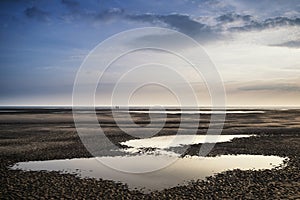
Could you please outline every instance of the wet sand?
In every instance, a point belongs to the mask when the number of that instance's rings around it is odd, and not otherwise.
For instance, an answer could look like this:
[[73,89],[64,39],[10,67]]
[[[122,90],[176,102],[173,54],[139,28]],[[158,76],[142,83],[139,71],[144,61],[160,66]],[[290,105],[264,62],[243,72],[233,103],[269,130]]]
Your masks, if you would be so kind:
[[[108,180],[82,179],[71,174],[60,174],[56,172],[26,172],[18,170],[11,170],[7,168],[17,162],[88,157],[92,157],[82,144],[76,132],[72,116],[71,110],[51,109],[19,109],[17,113],[7,110],[0,113],[0,165],[1,181],[0,198],[5,199],[28,198],[39,199],[43,198],[48,199],[52,198],[103,199],[121,198],[128,199],[180,199],[184,198],[205,199],[231,198],[242,199],[300,199],[300,110],[267,110],[263,113],[235,114],[227,114],[225,125],[222,134],[256,134],[256,137],[235,139],[231,142],[218,143],[208,156],[234,154],[275,155],[289,158],[285,167],[268,170],[253,171],[231,170],[206,179],[192,182],[185,186],[180,186],[146,194],[136,190],[129,190],[127,186]],[[98,115],[100,123],[104,130],[106,135],[112,142],[120,147],[125,147],[119,144],[135,137],[126,134],[118,128],[112,118],[110,110],[101,110]],[[168,115],[166,126],[156,135],[169,135],[176,134],[180,121],[179,114]],[[132,113],[131,115],[137,124],[144,126],[149,123],[149,115],[141,113]],[[198,134],[205,134],[207,130],[210,114],[201,115],[198,131]],[[196,144],[190,146],[184,155],[197,155],[200,145]],[[103,154],[109,154],[107,150],[103,149]]]

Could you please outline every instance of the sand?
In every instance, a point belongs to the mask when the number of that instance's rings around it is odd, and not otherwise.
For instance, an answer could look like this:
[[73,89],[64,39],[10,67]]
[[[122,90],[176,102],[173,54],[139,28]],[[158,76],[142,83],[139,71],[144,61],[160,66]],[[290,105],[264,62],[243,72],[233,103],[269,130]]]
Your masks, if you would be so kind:
[[[268,110],[264,113],[240,114],[228,114],[222,134],[256,134],[257,137],[235,139],[231,142],[218,143],[208,156],[228,154],[276,155],[289,158],[285,167],[268,170],[254,171],[250,170],[246,171],[236,170],[228,171],[206,179],[192,182],[185,186],[180,186],[146,194],[136,190],[129,190],[127,186],[107,180],[83,179],[71,174],[60,174],[56,172],[25,172],[17,170],[9,170],[8,167],[18,162],[28,161],[88,157],[92,157],[82,144],[76,132],[72,117],[71,110],[46,110],[42,109],[36,110],[21,110],[17,113],[7,112],[0,112],[0,172],[1,176],[0,189],[0,199],[30,198],[35,199],[67,198],[88,199],[177,199],[187,198],[192,199],[219,199],[223,198],[232,199],[300,199],[300,110]],[[99,120],[107,136],[113,143],[118,144],[133,138],[132,136],[125,134],[117,127],[112,118],[109,110],[99,113]],[[164,129],[156,135],[166,135],[175,134],[179,124],[179,115],[168,115],[168,119]],[[201,120],[199,124],[198,134],[204,134],[207,129],[210,115],[201,115]],[[147,114],[134,113],[130,115],[142,126],[150,122]],[[194,144],[183,155],[196,155],[199,150],[200,145]],[[102,153],[107,154],[104,148]]]

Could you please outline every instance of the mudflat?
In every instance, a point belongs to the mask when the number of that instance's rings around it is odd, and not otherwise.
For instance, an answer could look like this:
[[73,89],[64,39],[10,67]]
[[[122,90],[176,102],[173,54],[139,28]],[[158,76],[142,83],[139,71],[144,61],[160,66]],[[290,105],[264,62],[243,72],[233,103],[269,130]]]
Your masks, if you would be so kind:
[[[234,154],[274,155],[288,158],[284,166],[266,170],[231,170],[200,180],[190,182],[186,185],[179,186],[145,194],[140,190],[129,189],[127,185],[108,180],[88,178],[81,178],[73,174],[61,174],[57,172],[12,170],[8,168],[18,162],[92,157],[80,140],[75,127],[71,109],[17,109],[2,109],[0,115],[0,168],[1,172],[0,197],[4,199],[32,198],[43,199],[59,198],[82,199],[110,199],[114,198],[133,199],[169,199],[173,198],[206,199],[230,198],[245,199],[300,199],[300,109],[294,109],[250,109],[257,112],[240,113],[236,112],[228,112],[222,134],[252,134],[256,136],[245,138],[236,138],[229,142],[217,143],[208,156]],[[98,121],[105,132],[105,136],[114,144],[112,148],[128,148],[120,143],[136,138],[123,132],[117,125],[109,109],[97,110]],[[156,136],[176,134],[180,123],[180,113],[168,113],[164,128],[155,135]],[[130,114],[134,122],[140,126],[145,127],[151,122],[147,112],[132,112]],[[206,113],[200,116],[197,134],[205,134],[208,128],[211,115]],[[194,144],[189,146],[182,156],[198,154],[201,144]],[[110,154],[109,144],[103,144],[103,155]],[[191,113],[190,120],[194,119]],[[125,125],[127,119],[123,118]],[[122,119],[122,113],[118,116]],[[159,114],[155,119],[159,120]],[[183,128],[188,130],[188,126]]]

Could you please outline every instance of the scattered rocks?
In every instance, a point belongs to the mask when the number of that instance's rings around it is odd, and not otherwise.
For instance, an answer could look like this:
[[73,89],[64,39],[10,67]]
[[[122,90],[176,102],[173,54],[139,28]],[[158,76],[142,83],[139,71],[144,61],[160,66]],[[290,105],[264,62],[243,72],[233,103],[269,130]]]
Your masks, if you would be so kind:
[[[276,155],[290,158],[285,161],[284,166],[268,170],[251,171],[233,170],[218,174],[205,180],[193,181],[184,186],[179,186],[146,194],[136,190],[129,190],[126,185],[107,180],[82,179],[73,174],[61,174],[57,172],[34,171],[28,172],[17,170],[11,170],[7,168],[15,163],[34,160],[44,160],[86,157],[91,157],[82,144],[75,131],[72,121],[67,121],[55,119],[57,121],[47,123],[47,119],[38,125],[30,121],[25,123],[19,122],[6,123],[0,119],[0,199],[116,199],[238,199],[300,199],[300,129],[296,127],[292,129],[282,129],[263,127],[249,127],[242,129],[225,129],[225,132],[233,132],[239,134],[258,134],[260,137],[239,138],[227,143],[218,143],[208,156],[214,156],[222,154],[251,154]],[[185,154],[190,155],[197,155],[200,145],[192,145]],[[271,117],[277,116],[284,118],[283,114],[274,111],[263,119],[271,121]],[[112,126],[111,131],[115,134],[112,138],[116,141],[124,141],[123,135],[117,135]],[[299,113],[286,112],[286,115],[295,117],[299,116]],[[141,150],[145,152],[156,150],[151,148]],[[248,117],[253,121],[254,116]],[[234,117],[229,116],[229,120]]]

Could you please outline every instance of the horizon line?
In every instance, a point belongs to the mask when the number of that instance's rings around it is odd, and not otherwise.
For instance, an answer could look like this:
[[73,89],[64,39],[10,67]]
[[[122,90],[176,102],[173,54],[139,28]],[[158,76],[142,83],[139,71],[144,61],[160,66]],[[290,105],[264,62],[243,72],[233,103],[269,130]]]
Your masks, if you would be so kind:
[[217,106],[207,105],[195,106],[191,106],[171,105],[154,105],[156,106],[150,105],[75,105],[77,106],[71,105],[0,105],[0,109],[2,107],[71,107],[69,108],[76,107],[111,107],[116,108],[116,107],[120,108],[137,107],[163,107],[161,108],[165,107],[167,108],[171,107],[194,108],[209,108],[207,107],[214,108],[212,107],[219,108],[225,108],[230,107],[228,108],[236,107],[234,108],[241,107],[246,107],[251,108],[249,107],[256,108],[255,107],[259,108],[264,107],[268,107],[272,108],[272,107],[276,108],[277,107],[296,108],[300,108],[300,105],[233,105]]

